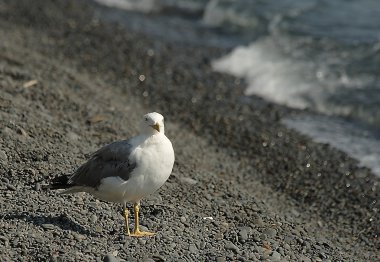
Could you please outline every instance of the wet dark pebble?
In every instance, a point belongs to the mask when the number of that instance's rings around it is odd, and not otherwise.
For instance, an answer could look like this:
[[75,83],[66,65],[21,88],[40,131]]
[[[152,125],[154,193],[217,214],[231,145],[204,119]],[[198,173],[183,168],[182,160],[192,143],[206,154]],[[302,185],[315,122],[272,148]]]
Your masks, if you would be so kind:
[[229,241],[227,241],[225,245],[225,247],[227,250],[231,250],[235,252],[236,253],[240,252],[239,251],[239,249],[236,245]]

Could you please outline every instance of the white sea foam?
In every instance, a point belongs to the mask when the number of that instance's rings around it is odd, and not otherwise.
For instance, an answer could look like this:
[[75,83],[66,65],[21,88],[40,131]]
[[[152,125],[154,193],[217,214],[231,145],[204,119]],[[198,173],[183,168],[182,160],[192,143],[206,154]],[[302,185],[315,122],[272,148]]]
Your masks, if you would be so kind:
[[160,7],[157,1],[158,0],[93,0],[103,5],[116,8],[127,10],[136,11],[146,13],[156,12],[160,10]]
[[[363,76],[353,76],[343,72],[332,72],[345,61],[329,53],[321,53],[317,58],[308,56],[303,46],[298,47],[299,43],[285,36],[278,35],[261,39],[247,46],[238,46],[230,53],[212,62],[212,66],[215,71],[231,74],[237,77],[245,79],[248,85],[245,92],[247,96],[254,94],[262,97],[269,101],[295,108],[302,109],[309,108],[329,115],[350,116],[370,119],[371,111],[360,112],[357,106],[357,102],[353,102],[352,98],[359,97],[356,95],[373,81],[371,77]],[[371,98],[366,96],[366,100],[362,104],[369,103]]]
[[305,61],[296,61],[290,57],[286,57],[279,52],[274,42],[269,39],[264,39],[256,42],[248,46],[241,46],[236,48],[229,54],[211,63],[215,71],[231,74],[240,78],[244,78],[248,84],[246,91],[246,95],[256,94],[270,101],[286,105],[297,108],[306,108],[312,103],[317,103],[322,93],[321,86],[306,79],[307,72],[313,71],[313,64]]
[[[246,5],[244,1],[236,2],[226,1],[222,2],[218,0],[211,0],[207,5],[204,12],[203,19],[203,23],[209,26],[220,26],[224,24],[224,23],[229,24],[236,26],[243,27],[253,27],[257,26],[259,22],[255,16],[251,12],[247,12]],[[239,8],[241,6],[244,8]]]
[[283,121],[287,126],[313,138],[316,142],[327,143],[351,156],[359,161],[361,166],[369,167],[375,175],[380,176],[380,140],[368,131],[343,120],[329,117],[319,117],[312,115],[314,116],[301,116],[285,119]]
[[202,0],[142,0],[93,0],[103,5],[130,11],[134,11],[144,13],[157,13],[165,9],[181,10],[185,11],[189,13],[194,12],[202,12],[206,5],[206,3]]

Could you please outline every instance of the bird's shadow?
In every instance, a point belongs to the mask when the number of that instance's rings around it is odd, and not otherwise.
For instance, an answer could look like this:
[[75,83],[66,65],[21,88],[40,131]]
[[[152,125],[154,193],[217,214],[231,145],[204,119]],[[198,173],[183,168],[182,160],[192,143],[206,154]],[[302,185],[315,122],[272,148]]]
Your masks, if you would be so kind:
[[93,236],[98,235],[90,231],[76,222],[70,218],[63,214],[58,216],[46,215],[38,215],[25,212],[21,212],[19,213],[9,213],[2,217],[5,220],[22,220],[35,225],[42,228],[47,224],[51,224],[63,230],[73,231],[84,235]]

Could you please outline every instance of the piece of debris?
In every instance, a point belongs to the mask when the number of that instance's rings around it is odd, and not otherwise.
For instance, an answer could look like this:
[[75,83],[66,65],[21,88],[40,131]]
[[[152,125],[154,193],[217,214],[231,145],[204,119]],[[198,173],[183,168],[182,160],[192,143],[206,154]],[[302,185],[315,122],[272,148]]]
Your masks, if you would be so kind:
[[198,181],[193,179],[189,177],[178,177],[178,179],[179,179],[181,183],[192,185],[195,185]]
[[30,80],[30,81],[24,83],[23,86],[25,88],[29,88],[33,86],[38,84],[38,82],[35,78],[34,80]]
[[87,123],[92,124],[96,123],[101,122],[107,119],[108,118],[104,115],[99,114],[95,115],[91,117],[88,120],[87,118]]
[[18,127],[16,131],[18,134],[26,137],[29,135],[27,133],[23,128],[19,127]]

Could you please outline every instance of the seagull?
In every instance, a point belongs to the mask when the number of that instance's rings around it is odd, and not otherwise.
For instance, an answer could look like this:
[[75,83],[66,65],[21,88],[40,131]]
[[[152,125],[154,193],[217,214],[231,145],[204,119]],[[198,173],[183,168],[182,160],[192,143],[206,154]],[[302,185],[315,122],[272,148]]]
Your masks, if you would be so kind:
[[[165,136],[164,130],[164,117],[158,113],[154,112],[144,115],[140,128],[140,135],[124,140],[114,142],[103,147],[91,155],[90,159],[76,170],[71,176],[66,175],[55,178],[48,187],[51,189],[66,189],[60,194],[67,194],[81,192],[86,192],[101,200],[123,204],[126,232],[128,236],[151,236],[156,233],[140,231],[139,226],[139,220],[140,200],[156,191],[164,184],[171,174],[175,158],[172,144],[169,139]],[[134,230],[131,234],[129,227],[127,203],[133,202],[134,212]]]

